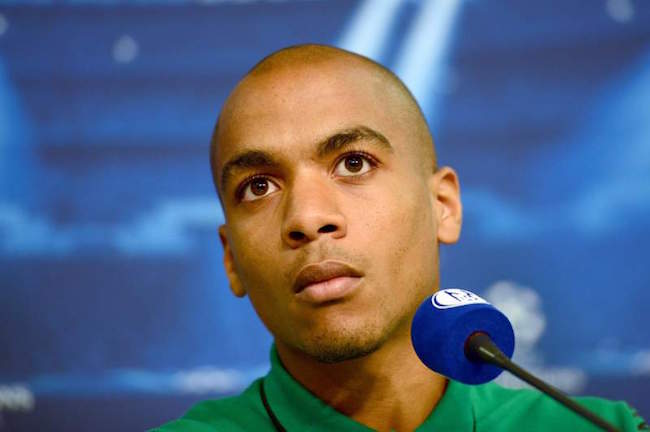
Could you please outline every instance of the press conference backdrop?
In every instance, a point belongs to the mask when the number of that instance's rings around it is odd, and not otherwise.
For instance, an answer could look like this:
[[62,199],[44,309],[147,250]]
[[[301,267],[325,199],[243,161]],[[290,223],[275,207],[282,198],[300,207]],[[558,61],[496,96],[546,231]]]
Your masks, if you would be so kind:
[[[590,394],[630,401],[647,419],[650,415],[650,167],[650,4],[645,1],[619,0],[534,2],[466,0],[389,1],[110,1],[2,2],[0,17],[0,431],[143,430],[179,416],[195,401],[237,393],[268,368],[269,337],[246,299],[232,297],[222,267],[222,251],[215,228],[224,220],[212,185],[208,161],[208,144],[215,117],[230,88],[261,57],[280,47],[307,42],[334,44],[366,55],[395,70],[413,90],[430,122],[442,162],[458,169],[466,214],[460,244],[441,249],[442,287],[461,287],[481,293],[504,311],[514,323],[517,337],[516,359],[570,394]],[[512,378],[502,377],[504,385],[518,386]]]

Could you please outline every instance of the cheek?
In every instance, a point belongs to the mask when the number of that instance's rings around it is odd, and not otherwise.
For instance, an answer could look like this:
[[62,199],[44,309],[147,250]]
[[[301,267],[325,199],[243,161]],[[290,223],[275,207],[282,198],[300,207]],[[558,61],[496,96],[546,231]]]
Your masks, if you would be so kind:
[[233,255],[238,276],[251,297],[255,296],[258,291],[272,294],[273,290],[267,289],[267,286],[275,286],[281,274],[270,270],[278,267],[276,265],[277,251],[273,247],[272,237],[263,224],[259,224],[252,220],[251,223],[241,224],[233,228]]
[[391,288],[412,292],[430,292],[435,286],[437,279],[437,248],[434,223],[431,205],[426,186],[415,183],[410,187],[406,187],[402,182],[402,187],[390,189],[391,200],[384,195],[382,203],[376,210],[376,216],[373,229],[377,243],[375,247],[380,256],[382,268],[377,269],[384,272],[384,277],[391,281],[395,286]]
[[277,271],[280,267],[278,260],[278,249],[272,249],[276,246],[271,242],[271,233],[265,231],[256,224],[249,226],[239,226],[237,233],[233,238],[237,245],[233,252],[237,273],[242,284],[246,291],[250,301],[261,320],[274,335],[287,315],[287,284],[285,275],[281,271]]

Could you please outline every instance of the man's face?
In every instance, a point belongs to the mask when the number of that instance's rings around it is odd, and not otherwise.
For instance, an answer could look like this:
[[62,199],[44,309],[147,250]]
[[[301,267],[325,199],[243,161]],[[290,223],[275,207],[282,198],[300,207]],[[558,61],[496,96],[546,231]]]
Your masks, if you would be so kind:
[[[337,361],[369,353],[394,336],[407,336],[411,318],[419,303],[438,287],[436,197],[432,190],[433,167],[426,171],[410,129],[407,110],[395,91],[379,75],[362,68],[331,62],[317,66],[298,66],[247,78],[232,94],[221,115],[216,160],[219,177],[229,164],[227,182],[220,188],[227,223],[220,228],[226,267],[233,291],[240,296],[247,292],[256,311],[275,338],[278,348],[293,348],[323,361]],[[329,270],[348,269],[345,275],[320,286],[302,286],[326,275]]]

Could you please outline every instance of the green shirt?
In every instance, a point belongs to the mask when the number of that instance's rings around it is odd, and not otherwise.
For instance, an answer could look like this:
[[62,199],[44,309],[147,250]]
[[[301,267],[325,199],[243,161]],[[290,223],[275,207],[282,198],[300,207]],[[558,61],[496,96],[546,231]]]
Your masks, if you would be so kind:
[[[256,380],[239,396],[216,400],[210,400],[199,403],[189,410],[181,419],[170,422],[155,430],[159,432],[276,431],[262,402],[260,388],[262,381],[268,402],[273,413],[288,432],[347,431],[370,431],[373,430],[340,413],[324,403],[302,386],[284,369],[274,347],[271,351],[271,371],[264,377]],[[475,431],[595,431],[599,429],[547,396],[533,389],[511,390],[493,383],[471,386],[450,380],[442,399],[417,431]],[[577,398],[578,401],[616,426],[622,431],[636,431],[649,428],[625,402],[613,402],[597,398]]]

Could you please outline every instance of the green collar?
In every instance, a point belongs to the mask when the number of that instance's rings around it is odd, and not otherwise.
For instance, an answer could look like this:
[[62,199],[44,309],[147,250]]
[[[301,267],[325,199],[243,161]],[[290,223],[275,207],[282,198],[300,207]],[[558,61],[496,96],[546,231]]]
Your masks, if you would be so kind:
[[[289,374],[281,363],[274,344],[271,350],[271,369],[269,373],[264,379],[264,386],[270,407],[275,415],[287,431],[319,432],[321,431],[364,432],[373,430],[340,413],[324,403],[300,384]],[[443,396],[434,410],[425,421],[417,430],[421,432],[430,431],[474,431],[475,417],[470,395],[470,387],[454,381],[450,380]]]

